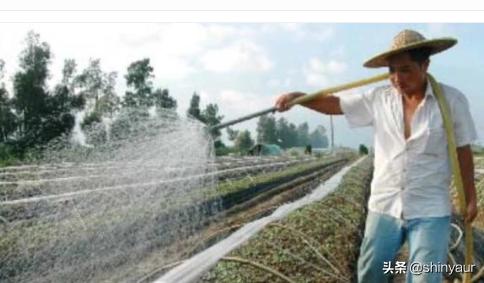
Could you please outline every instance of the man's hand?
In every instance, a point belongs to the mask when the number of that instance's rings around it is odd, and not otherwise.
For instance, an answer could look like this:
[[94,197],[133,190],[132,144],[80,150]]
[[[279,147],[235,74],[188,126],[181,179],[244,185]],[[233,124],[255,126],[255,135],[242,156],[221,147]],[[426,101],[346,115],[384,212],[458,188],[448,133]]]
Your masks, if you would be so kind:
[[476,217],[478,213],[477,205],[476,200],[472,200],[474,201],[470,201],[467,205],[466,211],[466,215],[465,222],[468,223],[472,223]]
[[299,92],[292,92],[290,93],[284,94],[279,96],[276,101],[275,106],[279,112],[283,112],[289,110],[292,106],[289,105],[290,102],[299,97],[306,95],[305,93]]

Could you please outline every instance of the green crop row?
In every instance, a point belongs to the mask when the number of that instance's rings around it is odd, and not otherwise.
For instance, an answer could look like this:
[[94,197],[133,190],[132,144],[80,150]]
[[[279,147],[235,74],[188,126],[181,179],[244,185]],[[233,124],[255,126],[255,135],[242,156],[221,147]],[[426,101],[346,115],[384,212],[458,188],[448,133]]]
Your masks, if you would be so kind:
[[290,214],[287,218],[271,224],[243,245],[229,254],[201,279],[202,282],[292,282],[350,282],[354,275],[355,265],[362,236],[366,211],[366,204],[372,173],[372,161],[368,157],[366,160],[348,172],[337,189],[322,200],[302,208]]
[[229,180],[225,182],[220,183],[217,187],[213,189],[208,191],[208,194],[214,196],[223,195],[260,184],[270,182],[272,181],[288,175],[295,175],[299,173],[320,167],[334,162],[342,159],[338,157],[333,158],[321,159],[303,164],[299,164],[291,166],[284,170],[262,174],[258,174],[254,176],[249,175],[244,178],[237,180],[233,181]]

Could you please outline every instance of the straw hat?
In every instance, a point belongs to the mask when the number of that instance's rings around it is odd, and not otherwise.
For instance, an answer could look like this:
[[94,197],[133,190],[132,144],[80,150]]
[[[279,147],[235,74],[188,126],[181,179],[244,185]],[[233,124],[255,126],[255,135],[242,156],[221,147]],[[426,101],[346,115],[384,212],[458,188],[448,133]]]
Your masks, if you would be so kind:
[[431,52],[430,55],[432,55],[443,51],[453,46],[457,43],[457,40],[449,37],[433,39],[426,39],[424,36],[417,32],[412,30],[403,30],[394,37],[389,51],[384,52],[372,58],[364,63],[364,67],[372,68],[383,67],[388,66],[388,58],[393,55],[412,49],[421,48],[423,47],[430,48]]

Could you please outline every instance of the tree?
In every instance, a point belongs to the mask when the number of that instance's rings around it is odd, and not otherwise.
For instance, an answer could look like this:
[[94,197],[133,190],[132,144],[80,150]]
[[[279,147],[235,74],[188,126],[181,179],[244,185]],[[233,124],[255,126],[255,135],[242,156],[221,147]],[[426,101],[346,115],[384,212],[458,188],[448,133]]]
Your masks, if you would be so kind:
[[275,118],[272,116],[264,115],[259,118],[256,131],[257,131],[257,142],[260,143],[277,143],[277,139],[276,126]]
[[165,109],[169,109],[176,110],[177,106],[177,102],[174,98],[169,95],[169,93],[168,89],[161,89],[159,88],[155,90],[155,91],[152,95],[154,104],[158,110]]
[[359,147],[359,154],[362,155],[367,155],[368,153],[368,149],[364,144],[360,144]]
[[53,93],[47,98],[47,106],[48,112],[43,117],[43,121],[41,125],[41,132],[40,134],[41,138],[36,142],[41,145],[46,143],[52,139],[70,132],[74,126],[75,122],[75,118],[71,111],[78,107],[82,107],[84,102],[80,102],[78,97],[74,97],[66,86],[60,85],[55,87]]
[[[97,102],[103,93],[103,76],[104,74],[100,66],[100,59],[90,59],[87,67],[76,78],[76,83],[80,89],[80,93],[86,100],[87,111],[90,113],[95,109]],[[66,71],[69,72],[69,70]]]
[[204,122],[203,118],[201,114],[200,105],[200,96],[195,92],[192,96],[190,101],[190,105],[187,111],[187,116],[194,118],[202,122]]
[[[86,99],[86,115],[82,125],[84,127],[96,123],[101,122],[103,117],[107,117],[112,118],[119,109],[120,103],[120,99],[115,92],[115,86],[117,74],[116,72],[104,72],[101,67],[100,59],[90,59],[88,66],[81,74],[76,77],[75,82],[75,86],[80,88],[79,95]],[[69,74],[72,67],[72,62],[67,62],[64,68],[65,74]]]
[[61,135],[70,132],[74,126],[75,122],[73,111],[79,111],[84,108],[85,104],[84,96],[75,94],[75,80],[76,64],[74,60],[70,59],[64,61],[63,76],[61,83],[55,86],[53,91],[49,95],[47,99],[47,107],[48,111],[44,117],[43,132],[44,140],[48,141]]
[[292,123],[289,123],[289,134],[287,138],[287,148],[292,147],[298,146],[298,134],[296,125]]
[[[218,105],[216,104],[208,104],[204,110],[202,112],[201,116],[204,123],[209,127],[217,125],[222,121],[223,117],[223,116],[219,115],[218,112]],[[211,131],[212,137],[216,138],[220,137],[221,133],[220,130]]]
[[245,131],[240,132],[237,137],[235,141],[235,145],[234,146],[237,151],[242,152],[246,152],[254,146],[254,141],[251,137],[251,135],[249,131],[247,130],[243,130]]
[[51,56],[50,48],[48,44],[40,41],[40,36],[32,31],[27,34],[26,43],[26,47],[21,53],[19,60],[20,70],[14,76],[13,85],[14,95],[13,104],[20,118],[19,129],[20,136],[25,139],[26,144],[32,145],[33,141],[39,134],[40,129],[42,125],[42,117],[46,115],[47,109],[47,98],[48,94],[46,88],[46,80],[49,74],[48,68]]
[[309,127],[307,123],[306,122],[301,124],[297,127],[297,137],[298,141],[297,142],[298,146],[303,146],[310,145],[311,143],[309,135]]
[[293,124],[288,122],[285,118],[282,117],[277,120],[276,124],[277,142],[282,148],[288,148],[297,145],[297,135],[296,126]]
[[60,99],[59,103],[63,104],[63,108],[68,112],[71,108],[75,110],[82,110],[86,104],[86,100],[84,96],[80,94],[76,94],[77,80],[76,74],[77,70],[77,64],[74,59],[65,59],[62,71],[62,76],[61,83],[57,85],[54,89],[54,96],[56,96]]
[[150,64],[150,58],[146,58],[134,62],[129,65],[125,77],[127,86],[131,89],[126,92],[123,103],[123,106],[127,107],[140,108],[150,108],[153,104],[152,96],[153,88],[151,79],[153,78],[153,73],[154,69]]
[[75,86],[75,75],[77,71],[77,64],[75,60],[73,59],[65,59],[63,68],[62,72],[63,76],[62,79],[62,84],[68,86],[73,90]]
[[75,69],[75,65],[73,61],[69,61],[68,66],[63,69],[63,83],[56,86],[52,92],[49,92],[46,85],[46,81],[49,75],[48,65],[50,64],[51,52],[48,44],[40,41],[40,36],[33,32],[29,32],[26,41],[26,47],[22,52],[20,56],[20,69],[14,76],[14,83],[13,87],[14,91],[13,104],[18,115],[18,134],[14,144],[16,145],[17,153],[21,154],[27,149],[31,147],[44,145],[54,138],[70,132],[74,125],[75,120],[71,110],[84,106],[83,100],[75,96],[71,90],[67,85],[72,79]]
[[115,92],[115,85],[117,74],[114,72],[103,75],[103,80],[102,89],[103,93],[96,105],[95,110],[97,112],[101,114],[99,115],[105,116],[109,118],[113,118],[114,114],[120,109],[121,100],[119,96]]
[[15,131],[16,125],[16,117],[12,110],[12,105],[11,101],[8,96],[8,93],[3,82],[1,82],[3,75],[4,61],[0,59],[0,120],[0,143],[5,143],[10,135]]
[[328,146],[328,139],[326,135],[326,130],[324,126],[320,125],[316,127],[316,129],[309,135],[311,145],[315,148],[327,148]]
[[239,135],[239,131],[238,130],[234,130],[229,127],[227,127],[226,130],[228,135],[228,139],[231,141],[235,141],[236,140],[238,135]]
[[153,90],[153,84],[152,80],[154,77],[153,73],[154,69],[150,64],[150,58],[144,58],[146,59],[139,60],[132,63],[128,66],[127,74],[125,76],[127,84],[130,89],[126,93],[124,97],[123,106],[126,107],[137,108],[146,110],[150,107],[155,106],[157,110],[168,109],[176,110],[177,102],[174,98],[169,95],[169,91],[166,89],[157,88],[156,90]]

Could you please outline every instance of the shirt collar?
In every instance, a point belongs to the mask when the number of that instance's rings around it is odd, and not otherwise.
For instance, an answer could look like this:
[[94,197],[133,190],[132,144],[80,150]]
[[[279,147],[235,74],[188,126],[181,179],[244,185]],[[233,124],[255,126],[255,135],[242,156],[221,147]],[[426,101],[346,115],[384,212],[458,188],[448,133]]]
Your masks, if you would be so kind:
[[427,83],[425,92],[425,96],[423,97],[430,97],[435,98],[435,95],[432,88],[431,83],[429,79],[427,79]]
[[[424,99],[427,99],[425,98],[430,97],[434,99],[436,98],[432,88],[431,83],[429,79],[427,79],[426,90],[425,89]],[[396,88],[395,88],[392,86],[393,91],[396,93],[398,93]]]

